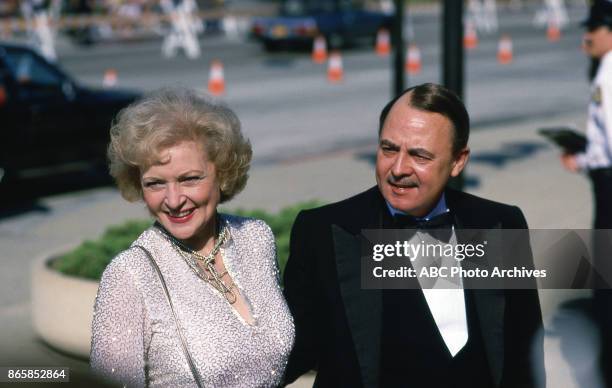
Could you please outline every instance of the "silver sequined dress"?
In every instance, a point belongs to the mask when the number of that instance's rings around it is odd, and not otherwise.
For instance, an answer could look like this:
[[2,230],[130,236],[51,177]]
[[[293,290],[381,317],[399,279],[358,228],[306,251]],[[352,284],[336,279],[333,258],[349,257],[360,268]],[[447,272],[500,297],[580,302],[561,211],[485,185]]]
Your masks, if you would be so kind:
[[[250,306],[255,322],[252,326],[246,323],[217,290],[198,277],[162,233],[154,227],[149,228],[133,243],[143,246],[151,252],[163,274],[190,351],[205,387],[273,387],[280,383],[294,339],[293,321],[279,287],[274,238],[269,227],[262,221],[221,214],[221,221],[229,228],[230,238],[221,249],[226,268]],[[135,247],[118,255],[107,267],[102,277],[94,310],[92,345],[90,362],[94,372],[132,387],[192,387],[196,386],[181,346],[172,315],[156,272],[143,252]]]

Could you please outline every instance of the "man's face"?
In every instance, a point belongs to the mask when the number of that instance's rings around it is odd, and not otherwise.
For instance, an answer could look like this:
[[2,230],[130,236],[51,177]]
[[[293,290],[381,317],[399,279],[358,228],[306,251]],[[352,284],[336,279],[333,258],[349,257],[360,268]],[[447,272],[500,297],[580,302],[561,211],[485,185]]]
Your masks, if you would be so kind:
[[418,110],[408,105],[408,96],[406,95],[398,100],[391,109],[380,134],[376,163],[376,180],[383,197],[395,208],[416,217],[426,216],[438,202],[449,178],[457,176],[463,169],[468,159],[469,149],[463,149],[457,156],[452,155],[453,126],[449,119],[440,114]]
[[598,27],[589,27],[587,31],[585,32],[583,40],[583,50],[591,57],[596,58],[600,58],[608,52],[612,50],[612,30],[606,26],[600,26]]

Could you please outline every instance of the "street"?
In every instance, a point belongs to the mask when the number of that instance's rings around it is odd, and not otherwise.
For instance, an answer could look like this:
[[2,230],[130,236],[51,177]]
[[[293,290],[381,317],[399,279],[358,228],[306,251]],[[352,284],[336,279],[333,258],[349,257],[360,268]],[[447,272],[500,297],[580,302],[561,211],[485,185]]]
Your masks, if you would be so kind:
[[[219,59],[224,63],[226,95],[221,98],[238,113],[246,133],[253,143],[255,163],[275,161],[363,144],[375,140],[378,112],[390,97],[392,80],[391,57],[377,57],[371,44],[365,44],[344,53],[344,81],[340,84],[329,84],[326,79],[326,66],[312,63],[309,52],[285,52],[268,54],[255,42],[229,40],[219,36],[208,36],[201,39],[203,56],[195,61],[184,58],[166,59],[161,58],[159,40],[125,45],[101,45],[83,49],[71,47],[60,58],[61,65],[78,80],[91,85],[101,85],[105,69],[114,68],[118,73],[118,87],[134,88],[147,91],[166,86],[180,85],[201,88],[206,88],[210,60]],[[545,117],[555,113],[580,111],[584,109],[588,87],[586,75],[588,61],[580,52],[581,30],[579,23],[586,11],[583,7],[570,8],[572,20],[558,42],[547,42],[545,29],[537,29],[532,24],[533,8],[520,12],[505,10],[500,14],[500,33],[508,34],[513,39],[514,59],[510,65],[498,65],[496,57],[499,34],[480,35],[478,48],[466,52],[465,100],[475,128],[489,124],[518,121],[536,117]],[[434,11],[413,16],[414,42],[421,48],[423,72],[407,78],[410,85],[426,82],[440,82],[440,15]]]

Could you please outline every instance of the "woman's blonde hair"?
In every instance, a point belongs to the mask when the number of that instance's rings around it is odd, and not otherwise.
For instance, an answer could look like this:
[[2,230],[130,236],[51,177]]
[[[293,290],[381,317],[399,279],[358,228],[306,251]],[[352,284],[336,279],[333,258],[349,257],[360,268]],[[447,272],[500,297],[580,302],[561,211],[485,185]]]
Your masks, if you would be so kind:
[[241,133],[240,122],[234,112],[225,106],[213,101],[193,89],[163,89],[149,94],[122,110],[111,125],[108,153],[110,174],[114,178],[123,197],[132,202],[142,199],[141,172],[161,160],[160,152],[183,141],[194,141],[201,146],[210,161],[215,165],[221,193],[221,202],[229,201],[246,186],[252,153],[250,142]]

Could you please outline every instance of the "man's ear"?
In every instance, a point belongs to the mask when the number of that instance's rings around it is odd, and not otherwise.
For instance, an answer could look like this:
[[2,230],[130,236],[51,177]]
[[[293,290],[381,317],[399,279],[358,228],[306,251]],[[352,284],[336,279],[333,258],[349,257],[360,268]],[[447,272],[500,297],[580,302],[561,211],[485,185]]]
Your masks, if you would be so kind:
[[456,154],[452,163],[451,177],[457,177],[462,171],[466,165],[469,159],[470,151],[470,150],[467,146]]

